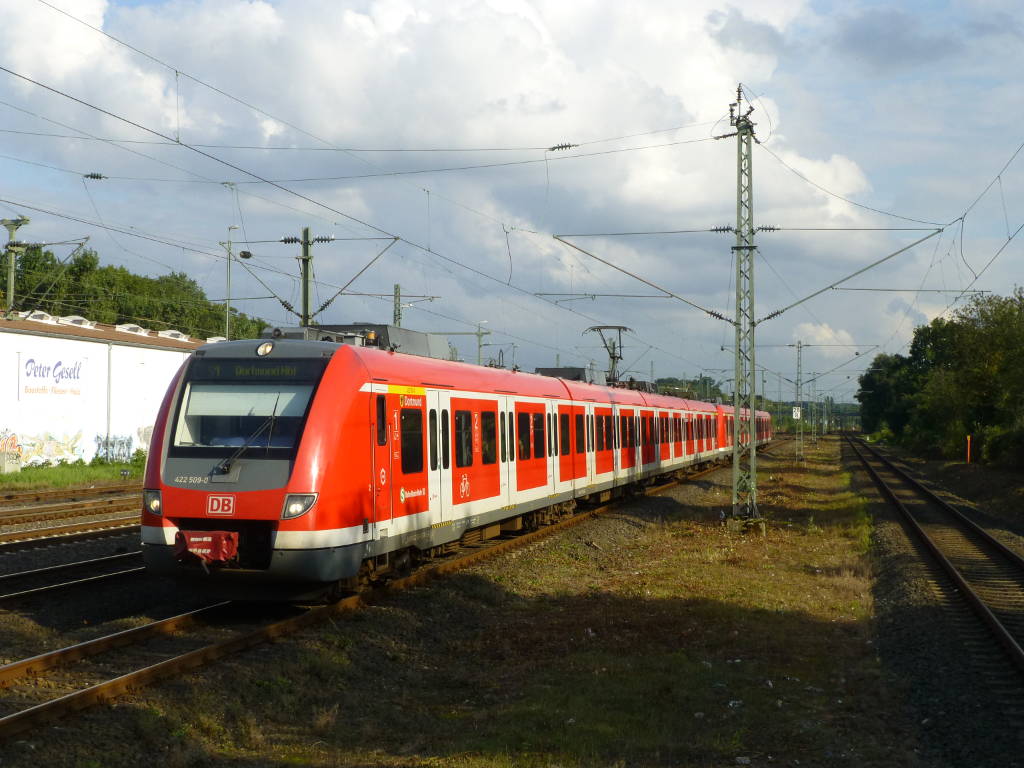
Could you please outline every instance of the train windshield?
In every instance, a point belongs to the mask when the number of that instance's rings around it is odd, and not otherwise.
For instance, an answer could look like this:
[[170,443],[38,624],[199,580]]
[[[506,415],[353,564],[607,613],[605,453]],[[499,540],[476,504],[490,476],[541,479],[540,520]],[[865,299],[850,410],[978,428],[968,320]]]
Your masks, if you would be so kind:
[[316,385],[323,371],[325,361],[315,360],[286,361],[257,365],[232,360],[200,360],[192,362],[179,405],[171,448],[174,455],[213,456],[229,455],[245,445],[248,456],[265,456],[279,458],[292,455],[298,443]]

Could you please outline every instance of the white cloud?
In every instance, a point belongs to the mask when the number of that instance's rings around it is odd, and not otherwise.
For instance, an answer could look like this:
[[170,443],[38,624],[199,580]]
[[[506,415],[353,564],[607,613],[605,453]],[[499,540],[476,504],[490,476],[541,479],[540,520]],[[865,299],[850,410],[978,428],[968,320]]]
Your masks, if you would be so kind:
[[[960,71],[1001,73],[990,87],[943,101],[949,72],[912,73],[928,80],[908,95],[900,83],[864,83],[832,61],[825,44],[835,34],[827,13],[803,0],[768,0],[738,8],[720,0],[649,0],[627,4],[593,0],[455,0],[443,3],[409,0],[173,0],[136,5],[77,0],[68,10],[171,65],[170,70],[41,5],[0,0],[8,18],[0,33],[10,68],[187,143],[356,148],[548,147],[564,141],[583,145],[569,152],[548,152],[549,162],[447,173],[282,184],[310,200],[263,185],[238,185],[248,237],[268,241],[313,225],[314,234],[376,234],[342,212],[441,253],[495,278],[487,279],[402,242],[359,281],[362,290],[385,292],[400,279],[406,292],[445,294],[428,306],[448,318],[409,311],[409,319],[439,329],[489,316],[492,328],[541,342],[557,335],[569,354],[584,327],[601,322],[629,325],[666,352],[653,351],[658,370],[668,373],[681,357],[714,368],[727,327],[671,300],[588,300],[551,307],[501,284],[509,275],[525,290],[644,293],[654,290],[552,240],[549,233],[654,230],[711,227],[735,222],[735,142],[727,139],[567,160],[570,154],[639,147],[729,132],[727,112],[739,81],[757,93],[758,136],[791,167],[836,194],[874,207],[916,212],[964,205],[965,175],[976,194],[1010,155],[995,138],[976,147],[975,114],[989,137],[1007,136],[1006,115],[989,109],[984,93],[1014,93],[1012,52],[991,51],[985,62],[968,61]],[[95,218],[78,174],[94,170],[112,178],[90,187],[101,216],[149,231],[177,232],[212,252],[239,214],[220,181],[252,181],[251,176],[182,148],[5,136],[5,154],[66,169],[53,172],[0,160],[10,192],[78,217]],[[913,235],[861,231],[759,234],[763,257],[781,277],[758,266],[758,307],[768,311],[790,303],[901,246]],[[578,240],[593,252],[717,311],[730,312],[730,234]],[[210,154],[269,179],[300,179],[543,159],[544,152],[418,153],[249,151],[208,148]],[[755,223],[795,227],[870,227],[893,222],[811,187],[755,147]],[[893,330],[885,298],[832,292],[812,302],[813,323],[796,309],[761,327],[758,339],[768,342],[861,343],[883,341]],[[0,100],[64,123],[61,127],[4,107],[5,128],[154,140],[154,136],[5,76],[0,82]],[[930,266],[927,288],[961,284],[967,269],[945,246],[935,256],[925,247],[893,261],[858,285],[917,286]],[[977,207],[969,223],[966,259],[975,267],[988,261],[1005,226],[1000,200],[991,197]],[[316,275],[335,286],[349,279],[376,244],[320,248]],[[161,261],[208,273],[214,295],[222,262],[146,242],[132,246]],[[332,307],[334,321],[382,311],[376,302],[344,298]],[[33,214],[36,232],[81,236],[84,225]],[[102,256],[141,271],[158,267],[130,258],[92,230]],[[281,245],[251,246],[263,263],[294,271]],[[1021,178],[1012,167],[1003,177],[1012,222]],[[701,125],[614,142],[588,142],[695,123]],[[293,279],[270,272],[263,276],[283,293],[293,290]],[[791,369],[789,353],[758,358]],[[190,74],[262,112],[202,86]],[[991,279],[1013,280],[997,261]],[[529,365],[528,343],[520,340],[519,361]]]

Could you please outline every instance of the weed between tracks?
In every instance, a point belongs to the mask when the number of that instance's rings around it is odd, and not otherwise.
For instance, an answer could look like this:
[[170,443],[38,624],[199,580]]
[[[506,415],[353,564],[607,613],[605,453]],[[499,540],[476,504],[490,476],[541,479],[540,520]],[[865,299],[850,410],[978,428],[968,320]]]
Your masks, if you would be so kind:
[[[867,559],[870,523],[863,504],[848,491],[835,442],[825,442],[798,468],[782,457],[761,459],[761,511],[769,520],[766,536],[730,532],[717,518],[729,501],[728,474],[677,488],[665,496],[636,500],[617,512],[433,586],[396,596],[380,606],[151,690],[113,710],[97,710],[66,723],[55,745],[34,738],[36,765],[59,753],[67,765],[134,765],[141,760],[170,765],[466,766],[825,765],[916,765],[914,730],[900,710],[902,699],[883,682],[871,640],[870,568]],[[118,748],[97,758],[96,740]]]

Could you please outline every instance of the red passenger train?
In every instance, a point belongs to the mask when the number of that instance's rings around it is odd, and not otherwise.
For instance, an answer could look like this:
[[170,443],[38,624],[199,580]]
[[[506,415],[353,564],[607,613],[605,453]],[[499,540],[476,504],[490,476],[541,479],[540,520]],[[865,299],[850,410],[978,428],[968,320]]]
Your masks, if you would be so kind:
[[[202,579],[230,594],[253,597],[310,595],[406,564],[411,558],[441,554],[463,539],[484,538],[542,523],[572,510],[578,500],[603,498],[630,484],[716,459],[731,451],[732,407],[335,343],[278,339],[221,342],[196,349],[169,387],[154,429],[145,478],[142,540],[147,568],[153,573]],[[757,412],[757,442],[765,443],[773,437],[769,413]]]

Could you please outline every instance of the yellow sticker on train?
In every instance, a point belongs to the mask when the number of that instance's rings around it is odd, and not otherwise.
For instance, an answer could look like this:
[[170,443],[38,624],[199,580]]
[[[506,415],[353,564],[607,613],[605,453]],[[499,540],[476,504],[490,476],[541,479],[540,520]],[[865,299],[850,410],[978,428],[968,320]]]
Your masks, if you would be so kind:
[[392,385],[388,385],[388,394],[413,395],[425,395],[425,387]]

